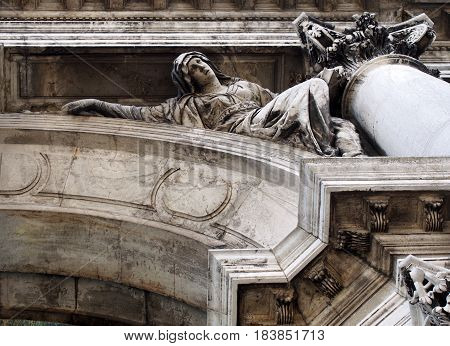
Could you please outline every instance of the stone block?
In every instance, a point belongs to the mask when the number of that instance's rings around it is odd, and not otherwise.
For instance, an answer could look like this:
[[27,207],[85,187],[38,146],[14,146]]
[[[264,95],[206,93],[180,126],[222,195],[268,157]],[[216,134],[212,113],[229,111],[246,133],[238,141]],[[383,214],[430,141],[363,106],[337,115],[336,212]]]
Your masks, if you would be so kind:
[[75,280],[72,278],[68,278],[61,276],[41,275],[37,274],[15,273],[6,273],[0,273],[0,305],[2,309],[11,309],[17,311],[15,318],[20,318],[20,312],[25,310],[58,311],[66,312],[74,310],[76,305],[75,292]]
[[187,326],[206,325],[206,311],[202,309],[194,307],[182,302],[169,297],[149,292],[147,292],[147,316],[149,325],[166,325],[170,326],[175,325]]
[[78,281],[77,291],[78,295],[76,313],[108,318],[119,320],[138,325],[146,324],[145,307],[145,295],[144,291],[129,287],[117,284],[95,280],[84,279],[80,278]]

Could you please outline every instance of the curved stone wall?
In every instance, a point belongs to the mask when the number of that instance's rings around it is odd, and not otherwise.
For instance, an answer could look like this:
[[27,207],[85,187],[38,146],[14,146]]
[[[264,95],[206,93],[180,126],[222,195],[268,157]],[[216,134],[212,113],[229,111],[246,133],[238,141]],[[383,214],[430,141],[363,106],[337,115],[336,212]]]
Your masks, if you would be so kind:
[[201,309],[195,308],[169,297],[111,282],[82,278],[74,276],[66,276],[42,274],[0,272],[0,317],[7,319],[14,319],[18,318],[72,324],[97,325],[206,325],[206,313]]
[[5,115],[0,118],[1,164],[0,187],[0,217],[2,224],[0,235],[0,270],[4,272],[35,273],[78,277],[106,281],[171,298],[205,314],[207,302],[208,250],[223,248],[272,248],[296,227],[298,218],[298,160],[311,154],[249,138],[187,128],[99,118],[26,115]]

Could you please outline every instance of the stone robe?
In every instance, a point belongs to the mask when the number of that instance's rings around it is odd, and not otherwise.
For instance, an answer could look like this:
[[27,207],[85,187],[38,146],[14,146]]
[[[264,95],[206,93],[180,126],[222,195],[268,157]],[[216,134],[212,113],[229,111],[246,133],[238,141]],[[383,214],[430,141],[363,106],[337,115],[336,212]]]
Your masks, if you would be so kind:
[[359,138],[352,124],[345,120],[338,118],[331,118],[329,110],[329,96],[328,85],[322,79],[314,78],[291,88],[277,95],[257,84],[242,80],[237,81],[229,85],[225,94],[197,94],[193,93],[184,95],[180,98],[172,98],[157,106],[148,106],[144,107],[126,106],[101,102],[100,113],[107,116],[161,123],[172,123],[185,126],[210,129],[240,134],[289,144],[322,156],[356,156],[362,154]]

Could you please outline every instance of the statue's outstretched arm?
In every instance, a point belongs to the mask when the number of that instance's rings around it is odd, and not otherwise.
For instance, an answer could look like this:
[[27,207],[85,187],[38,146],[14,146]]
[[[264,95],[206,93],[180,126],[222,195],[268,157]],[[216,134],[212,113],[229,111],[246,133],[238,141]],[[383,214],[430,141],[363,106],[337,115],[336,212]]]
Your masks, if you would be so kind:
[[160,105],[151,107],[145,107],[129,106],[101,101],[96,99],[85,99],[77,101],[71,102],[62,107],[62,111],[68,114],[77,115],[100,115],[105,117],[129,119],[134,120],[139,120],[151,122],[168,122],[166,106],[164,108],[164,103]]

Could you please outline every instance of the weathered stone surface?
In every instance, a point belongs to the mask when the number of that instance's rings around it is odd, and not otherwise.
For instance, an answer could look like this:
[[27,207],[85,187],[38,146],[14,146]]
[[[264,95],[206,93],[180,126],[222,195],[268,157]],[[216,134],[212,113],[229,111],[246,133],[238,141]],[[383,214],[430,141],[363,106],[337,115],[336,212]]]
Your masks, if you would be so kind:
[[248,22],[257,22],[264,29],[262,22],[273,21],[288,24],[297,17],[299,12],[306,11],[323,20],[337,22],[347,22],[352,21],[352,14],[367,11],[374,11],[378,13],[381,22],[398,22],[410,18],[412,14],[427,11],[436,25],[438,36],[442,39],[448,38],[448,18],[449,8],[445,1],[416,0],[407,2],[382,0],[289,0],[275,1],[231,0],[211,1],[205,0],[191,1],[169,0],[157,0],[150,2],[143,0],[136,0],[128,2],[119,0],[109,1],[96,0],[84,2],[82,7],[78,0],[66,0],[57,2],[49,0],[42,0],[38,3],[29,1],[20,2],[13,0],[6,0],[0,6],[2,19],[43,20],[65,18],[64,24],[69,20],[96,20],[100,22],[135,19],[140,25],[135,24],[131,26],[137,27],[148,22],[157,27],[159,22],[168,21],[169,29],[183,31],[179,21],[187,21],[190,25],[190,30],[195,29],[202,31],[204,21],[210,27],[217,24],[224,29],[233,24],[237,20],[245,20],[245,27],[248,28]]
[[[20,190],[31,181],[19,175],[12,188],[2,187],[5,191],[18,191],[15,195],[3,193],[0,198],[2,224],[0,262],[2,271],[23,271],[63,275],[74,273],[85,279],[98,279],[112,283],[111,290],[136,306],[142,294],[127,296],[127,292],[145,291],[163,296],[147,296],[147,306],[160,313],[162,305],[174,306],[167,316],[153,315],[147,310],[147,323],[203,324],[206,312],[210,324],[234,324],[239,298],[236,288],[241,284],[270,283],[286,283],[293,280],[331,242],[336,240],[335,225],[344,225],[349,229],[364,229],[368,222],[354,210],[363,210],[367,196],[389,195],[389,218],[391,222],[388,232],[374,234],[369,253],[359,257],[341,250],[329,251],[329,261],[339,274],[342,290],[331,299],[308,279],[301,279],[295,289],[302,300],[296,304],[307,324],[343,324],[376,291],[385,285],[395,259],[415,249],[423,254],[441,255],[448,252],[448,205],[443,211],[443,232],[426,232],[421,225],[420,197],[438,189],[446,200],[448,193],[448,159],[361,158],[357,160],[303,159],[298,181],[297,161],[306,153],[292,151],[272,143],[258,148],[260,141],[249,138],[238,142],[230,135],[202,130],[177,128],[175,137],[173,127],[131,123],[118,120],[104,123],[104,119],[6,115],[1,125],[2,152],[30,155],[41,172],[36,184],[27,191]],[[223,187],[222,181],[229,181],[233,187],[230,203],[220,214],[198,221],[204,211],[195,206],[169,200],[183,197],[189,185],[196,193],[189,197],[191,202],[200,199],[199,206],[211,205],[211,210],[215,209],[225,190],[218,190],[219,199],[202,198],[201,189],[210,192]],[[114,311],[105,308],[101,317],[85,307],[82,316],[131,323],[141,323],[141,309],[110,319]],[[132,181],[142,176],[145,194],[139,191],[139,182],[131,183],[134,194],[123,190],[119,170]],[[271,221],[267,215],[273,211],[285,216],[272,224],[278,232],[264,226]],[[126,165],[127,159],[136,164],[140,155],[143,159],[144,172]],[[272,310],[265,318],[276,323],[276,301]],[[256,213],[255,209],[264,211],[259,218],[247,218],[247,214]],[[16,165],[23,158],[19,156],[6,162]],[[179,214],[169,213],[165,207],[178,208]],[[409,228],[420,234],[404,235]],[[75,324],[76,318],[64,319],[59,320]],[[246,309],[251,315],[254,307],[252,302]],[[300,208],[298,200],[312,208]],[[370,270],[365,260],[380,271]],[[80,195],[72,184],[80,185]],[[149,146],[143,150],[138,150],[143,143]],[[253,302],[259,296],[248,295]],[[139,142],[129,135],[140,136]],[[196,173],[189,178],[189,169]],[[295,313],[294,324],[300,319]],[[280,205],[287,209],[282,214]]]
[[77,304],[76,313],[106,318],[111,317],[122,320],[126,323],[139,324],[146,324],[145,303],[145,292],[143,291],[121,285],[83,279],[78,279],[77,286]]
[[17,315],[20,316],[20,310],[62,311],[60,312],[72,311],[76,309],[75,278],[66,278],[59,276],[47,276],[35,274],[25,274],[0,272],[0,305],[2,310],[14,309],[18,311]]
[[112,282],[88,279],[75,276],[61,276],[42,274],[1,272],[0,277],[0,317],[11,319],[31,319],[79,325],[114,325],[118,324],[135,325],[166,325],[205,325],[206,315],[205,311],[169,297]]
[[[237,143],[225,136],[214,137],[208,133],[158,131],[148,127],[121,125],[78,124],[74,132],[59,124],[49,131],[42,119],[32,125],[46,131],[14,130],[0,131],[2,158],[0,181],[0,208],[9,210],[0,214],[6,225],[4,250],[9,254],[18,242],[33,253],[44,246],[43,259],[33,258],[41,268],[67,270],[74,257],[87,246],[89,262],[85,275],[103,279],[102,275],[113,277],[112,283],[83,278],[73,280],[86,282],[82,296],[83,314],[65,314],[62,303],[56,313],[54,301],[42,301],[36,310],[25,310],[22,317],[58,319],[67,323],[142,323],[141,289],[158,291],[145,293],[148,324],[205,324],[206,298],[209,323],[233,323],[244,320],[255,310],[271,307],[249,321],[276,324],[278,304],[264,305],[260,302],[274,303],[273,289],[255,284],[263,282],[287,287],[288,281],[298,284],[295,289],[302,293],[296,306],[293,322],[297,324],[357,324],[368,314],[365,324],[404,324],[406,320],[401,298],[386,299],[393,281],[387,281],[398,258],[410,253],[434,257],[449,253],[448,234],[448,172],[446,160],[364,160],[345,163],[322,161],[324,169],[301,171],[301,181],[297,181],[297,163],[302,154],[270,148],[247,150],[261,141]],[[321,11],[320,19],[337,21],[338,28],[347,26],[352,13],[364,10],[381,11],[380,19],[390,23],[402,21],[425,8],[436,23],[438,38],[448,38],[448,6],[438,1],[280,1],[156,1],[90,1],[84,4],[69,0],[57,3],[43,0],[38,4],[13,2],[23,11],[1,11],[3,16],[47,18],[56,17],[127,18],[127,22],[33,22],[0,23],[1,39],[8,47],[0,52],[0,79],[6,78],[0,87],[0,110],[15,109],[50,110],[78,93],[105,94],[109,101],[133,103],[148,92],[169,91],[168,84],[158,79],[159,90],[152,90],[143,57],[155,57],[157,49],[79,49],[75,52],[100,58],[92,64],[110,77],[116,76],[135,97],[108,82],[92,85],[92,75],[83,76],[85,87],[77,86],[75,63],[62,65],[56,62],[64,59],[64,51],[14,49],[10,45],[60,46],[202,44],[214,36],[216,44],[233,45],[228,73],[249,78],[264,78],[263,85],[278,91],[302,80],[308,72],[300,62],[274,48],[256,50],[248,45],[257,44],[279,46],[296,44],[289,22],[301,11]],[[322,250],[337,272],[343,289],[331,298],[308,279],[298,279]],[[370,195],[390,194],[385,215],[390,227],[370,229],[388,231],[369,233],[364,199]],[[327,245],[335,242],[342,229],[337,225],[345,225],[347,233],[367,235],[371,246],[359,252],[347,244],[337,252]],[[424,57],[424,62],[445,71],[441,76],[448,79],[448,43],[440,41]],[[442,205],[427,207],[417,195],[438,191],[444,201]],[[105,296],[127,304],[122,316],[104,301]],[[111,244],[113,257],[96,260],[103,241]],[[50,245],[38,237],[42,223],[52,223],[43,230],[43,237],[57,235]],[[8,309],[0,309],[0,316],[9,317],[17,311],[12,303]],[[377,302],[386,303],[386,313],[372,311]],[[255,283],[253,291],[235,290],[245,283]],[[17,263],[6,260],[7,265],[27,267],[20,255]],[[78,224],[78,229],[63,223],[61,215]],[[245,296],[243,309],[237,310],[241,292]],[[63,266],[52,263],[52,250]],[[118,72],[123,65],[132,72],[128,75]],[[247,160],[256,164],[242,169],[241,164]],[[222,48],[209,48],[218,55],[223,54]],[[272,293],[271,299],[263,299],[265,290]],[[51,75],[61,76],[73,66],[73,70],[61,79]],[[145,99],[137,101],[145,104],[159,101]],[[111,52],[124,54],[110,59]],[[112,271],[104,269],[110,259]],[[209,149],[192,150],[197,145]],[[282,320],[290,322],[290,312]],[[128,20],[139,15],[139,22]],[[80,244],[69,237],[80,237]],[[209,280],[204,274],[209,266]],[[18,119],[10,118],[13,127]],[[131,136],[142,137],[137,142]]]
[[189,326],[202,325],[206,325],[206,315],[205,311],[191,306],[184,303],[164,296],[158,295],[148,292],[146,296],[147,308],[147,319],[149,325],[184,325]]
[[[140,105],[154,105],[176,95],[176,90],[169,78],[173,59],[179,54],[187,51],[190,47],[156,48],[141,47],[131,50],[127,48],[99,48],[96,40],[93,48],[74,47],[70,49],[75,55],[56,47],[47,49],[34,47],[24,48],[8,47],[4,58],[5,74],[4,82],[7,93],[7,111],[57,111],[64,104],[72,100],[83,98],[97,98],[111,102]],[[295,84],[291,76],[298,76],[302,81],[305,77],[304,63],[299,47],[255,47],[250,48],[202,47],[201,51],[208,55],[224,72],[259,84],[266,88],[278,92]],[[143,32],[139,32],[139,41],[143,43]],[[10,88],[5,85],[14,85],[17,81],[17,87]],[[86,25],[81,25],[80,30],[84,30]],[[99,31],[111,30],[107,28]],[[191,49],[200,49],[195,46]]]
[[[34,213],[3,211],[1,215],[3,226],[1,234],[1,271],[24,271],[65,275],[75,274],[86,277],[116,282],[147,290],[175,296],[197,306],[205,308],[207,255],[207,248],[194,241],[150,228],[86,216],[38,212]],[[13,255],[17,250],[17,256]]]
[[[211,132],[165,126],[152,126],[119,121],[116,127],[110,122],[102,131],[82,118],[75,119],[73,131],[58,132],[67,124],[67,117],[44,117],[56,124],[55,131],[40,131],[39,120],[35,131],[0,131],[1,151],[8,158],[1,162],[25,172],[5,181],[1,194],[0,267],[2,271],[22,271],[50,274],[79,276],[80,306],[75,315],[107,320],[115,313],[115,307],[107,305],[95,308],[103,296],[115,297],[131,308],[112,320],[130,323],[147,323],[141,315],[140,299],[143,295],[135,289],[151,292],[151,306],[159,312],[162,305],[173,304],[173,309],[160,316],[156,313],[148,315],[148,323],[204,324],[207,300],[208,250],[216,248],[236,248],[274,246],[295,228],[297,217],[296,203],[298,182],[294,176],[298,159],[309,154],[290,149],[285,153],[282,147],[271,143],[260,148],[253,139],[226,142],[225,137]],[[112,283],[106,286],[96,283],[82,284],[81,278],[98,279]],[[265,218],[253,218],[241,223],[256,207]],[[282,201],[288,212],[275,216],[274,207],[282,210],[274,200]],[[270,222],[278,223],[276,233],[265,225],[268,215]],[[141,140],[136,140],[128,135],[143,129]],[[75,317],[68,319],[61,317],[60,322],[75,323]],[[242,206],[246,200],[251,202],[246,211]],[[226,198],[230,198],[222,208],[217,208]],[[132,126],[124,131],[124,123]],[[27,120],[38,120],[34,115]],[[102,119],[91,119],[100,124]],[[11,116],[4,120],[10,124]]]
[[[90,216],[81,217],[76,215],[39,212],[26,212],[2,211],[1,218],[3,225],[1,235],[1,271],[22,271],[48,273],[67,275],[81,271],[87,277],[109,279],[117,278],[120,270],[120,250],[118,246],[118,231],[121,223],[113,220],[93,220]],[[103,264],[109,264],[99,271]]]

